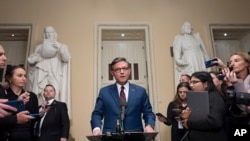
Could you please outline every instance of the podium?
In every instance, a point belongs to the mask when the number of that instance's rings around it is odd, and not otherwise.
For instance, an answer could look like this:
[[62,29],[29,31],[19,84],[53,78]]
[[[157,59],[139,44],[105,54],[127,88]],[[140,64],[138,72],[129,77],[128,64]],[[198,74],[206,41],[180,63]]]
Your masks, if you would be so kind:
[[89,141],[153,141],[156,136],[159,133],[157,132],[148,133],[140,132],[125,132],[123,133],[109,133],[101,135],[93,136],[94,135],[89,136],[85,136],[87,137]]

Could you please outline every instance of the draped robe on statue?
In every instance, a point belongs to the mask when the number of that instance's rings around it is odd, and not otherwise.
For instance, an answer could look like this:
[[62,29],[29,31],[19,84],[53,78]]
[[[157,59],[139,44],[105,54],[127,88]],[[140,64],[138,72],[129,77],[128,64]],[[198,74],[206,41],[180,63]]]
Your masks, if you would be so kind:
[[175,86],[177,86],[179,82],[179,77],[180,79],[181,74],[186,74],[190,75],[195,72],[198,71],[206,71],[209,69],[206,69],[204,61],[209,60],[209,58],[207,52],[203,43],[200,37],[199,33],[195,33],[197,34],[191,34],[177,35],[174,40],[173,47],[174,56],[175,64],[174,62],[175,74]]

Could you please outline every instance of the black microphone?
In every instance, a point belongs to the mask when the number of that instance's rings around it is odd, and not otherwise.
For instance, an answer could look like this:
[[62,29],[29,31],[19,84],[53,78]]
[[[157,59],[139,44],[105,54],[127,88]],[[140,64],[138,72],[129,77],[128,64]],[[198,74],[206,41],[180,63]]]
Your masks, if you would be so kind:
[[125,111],[127,106],[127,102],[126,101],[122,101],[120,102],[121,106],[121,116],[120,114],[121,121],[123,121],[125,117]]

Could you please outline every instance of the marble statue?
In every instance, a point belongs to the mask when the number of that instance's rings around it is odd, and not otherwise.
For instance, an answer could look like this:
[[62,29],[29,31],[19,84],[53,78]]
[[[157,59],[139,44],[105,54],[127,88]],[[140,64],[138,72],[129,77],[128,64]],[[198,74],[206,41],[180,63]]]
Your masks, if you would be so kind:
[[182,74],[186,74],[190,75],[194,72],[199,71],[207,71],[206,67],[205,66],[205,60],[209,60],[209,56],[208,55],[205,47],[200,37],[199,33],[192,34],[192,29],[193,31],[192,25],[188,22],[184,22],[181,29],[182,33],[182,35],[176,35],[173,44],[174,59],[175,69],[175,85],[176,87],[179,82],[180,77]]
[[43,90],[47,84],[51,84],[55,87],[57,94],[55,99],[67,103],[68,108],[69,112],[71,108],[71,104],[70,102],[71,98],[70,85],[70,58],[71,60],[70,54],[68,50],[68,46],[64,44],[57,41],[57,34],[55,30],[52,26],[47,26],[44,28],[43,39],[43,43],[37,46],[35,52],[28,57],[29,68],[28,79],[28,89],[33,92],[37,94],[40,104],[44,102],[43,95]]

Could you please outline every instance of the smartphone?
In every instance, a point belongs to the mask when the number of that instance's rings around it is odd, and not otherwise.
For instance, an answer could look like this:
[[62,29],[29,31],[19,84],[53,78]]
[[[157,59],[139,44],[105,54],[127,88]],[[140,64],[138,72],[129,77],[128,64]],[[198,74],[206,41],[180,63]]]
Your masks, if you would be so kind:
[[218,74],[217,77],[219,80],[223,80],[226,75],[224,74]]
[[29,115],[37,118],[41,116],[41,114],[39,113],[34,113],[32,114],[27,114]]
[[178,108],[175,108],[171,110],[175,112],[178,114],[179,114],[183,111],[182,110]]
[[17,110],[17,112],[24,111],[25,110],[25,106],[23,101],[21,100],[11,100],[13,101],[9,101],[4,104],[6,104],[16,108]]
[[165,118],[166,120],[166,118],[163,114],[159,113],[156,113],[156,116]]
[[205,61],[205,64],[206,68],[207,68],[218,65],[215,61],[219,60],[216,58],[212,59],[207,61]]

